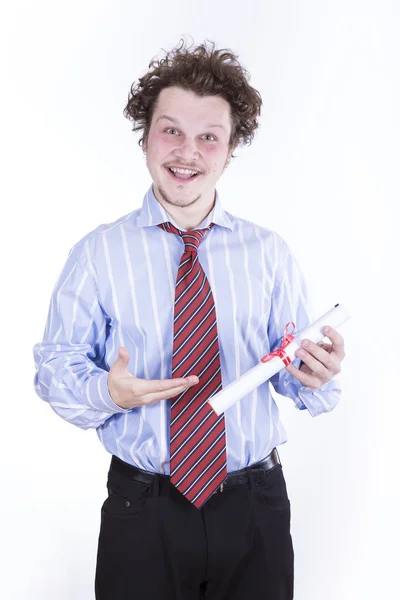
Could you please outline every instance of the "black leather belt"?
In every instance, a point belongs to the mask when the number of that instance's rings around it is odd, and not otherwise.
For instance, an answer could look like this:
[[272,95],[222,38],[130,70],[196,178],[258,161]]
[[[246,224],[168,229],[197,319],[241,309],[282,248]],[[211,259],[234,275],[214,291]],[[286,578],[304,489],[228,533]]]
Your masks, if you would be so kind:
[[[214,493],[218,493],[224,490],[238,486],[249,484],[249,479],[248,470],[252,470],[252,477],[254,481],[261,481],[265,476],[265,472],[274,468],[277,464],[281,464],[277,450],[275,447],[270,454],[265,459],[246,468],[228,473],[225,480]],[[164,481],[169,482],[171,476],[149,472],[140,469],[121,460],[113,454],[111,461],[110,471],[114,470],[126,477],[132,480],[142,483],[150,485],[154,484],[156,478],[158,477],[160,481]]]

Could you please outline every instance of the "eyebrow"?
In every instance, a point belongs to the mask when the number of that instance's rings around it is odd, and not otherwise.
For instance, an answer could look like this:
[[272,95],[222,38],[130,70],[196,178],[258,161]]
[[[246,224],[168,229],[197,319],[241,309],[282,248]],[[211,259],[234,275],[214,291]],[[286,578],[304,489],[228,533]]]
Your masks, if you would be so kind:
[[[158,118],[156,122],[158,123],[158,121],[162,119],[166,119],[174,123],[179,124],[179,121],[167,115],[164,114],[159,117]],[[222,125],[218,124],[207,124],[206,123],[205,128],[210,128],[219,127],[223,129],[225,129]]]

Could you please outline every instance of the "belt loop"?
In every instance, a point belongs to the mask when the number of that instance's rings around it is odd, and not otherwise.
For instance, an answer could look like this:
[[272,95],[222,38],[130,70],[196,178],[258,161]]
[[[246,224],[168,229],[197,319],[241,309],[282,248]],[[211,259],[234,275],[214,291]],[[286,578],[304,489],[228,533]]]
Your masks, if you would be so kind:
[[253,493],[255,490],[255,485],[253,477],[253,475],[251,467],[247,467],[246,469],[248,476],[251,490],[252,490]]
[[154,476],[155,476],[153,488],[153,494],[154,496],[158,496],[159,495],[160,485],[160,478],[158,473],[155,473]]

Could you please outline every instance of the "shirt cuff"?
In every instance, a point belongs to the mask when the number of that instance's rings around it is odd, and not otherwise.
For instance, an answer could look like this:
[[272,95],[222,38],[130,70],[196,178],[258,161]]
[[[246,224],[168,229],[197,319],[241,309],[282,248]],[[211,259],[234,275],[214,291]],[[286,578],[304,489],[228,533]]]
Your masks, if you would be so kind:
[[88,405],[97,410],[110,413],[123,413],[130,412],[132,408],[125,409],[119,406],[113,401],[108,388],[108,371],[103,371],[105,373],[93,375],[86,384],[85,394]]
[[307,409],[312,416],[315,417],[323,413],[332,411],[339,402],[341,394],[341,387],[338,379],[334,379],[324,384],[321,388],[316,389],[305,386],[300,387],[298,391],[298,396],[299,400],[295,406],[301,410]]

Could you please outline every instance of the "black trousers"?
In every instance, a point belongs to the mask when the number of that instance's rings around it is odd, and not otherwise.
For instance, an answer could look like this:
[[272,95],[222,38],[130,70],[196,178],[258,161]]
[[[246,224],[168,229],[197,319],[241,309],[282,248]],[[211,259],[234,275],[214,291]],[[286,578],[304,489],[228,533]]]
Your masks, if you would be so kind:
[[101,523],[99,536],[95,582],[96,600],[260,600],[292,600],[294,556],[290,527],[290,506],[282,466],[278,464],[259,481],[255,481],[254,468],[248,468],[249,484],[225,490],[212,496],[201,509],[197,509],[171,484],[166,476],[155,476],[153,486],[133,481],[110,468],[107,485],[109,494],[101,508]]

